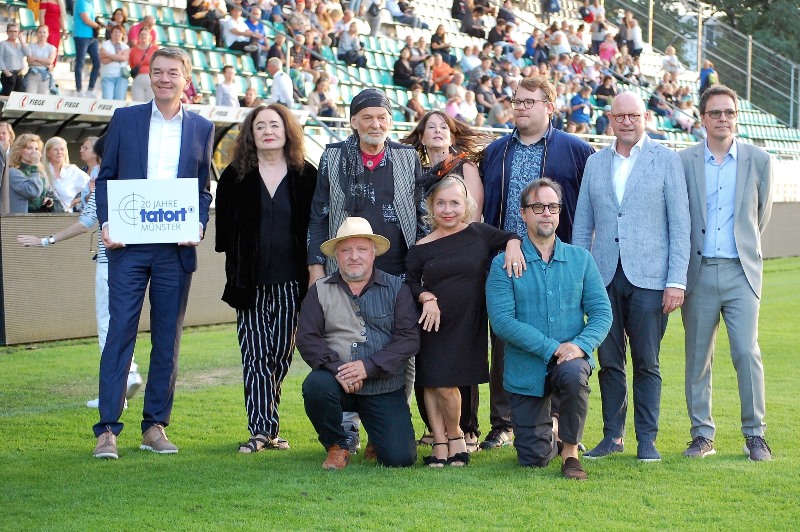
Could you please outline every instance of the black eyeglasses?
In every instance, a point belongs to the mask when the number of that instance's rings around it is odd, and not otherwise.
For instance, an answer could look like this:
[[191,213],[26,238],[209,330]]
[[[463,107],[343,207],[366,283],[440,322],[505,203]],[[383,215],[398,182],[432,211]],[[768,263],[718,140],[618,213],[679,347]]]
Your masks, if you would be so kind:
[[554,203],[546,204],[535,202],[537,203],[528,204],[523,208],[530,208],[534,214],[542,214],[546,207],[551,214],[559,214],[562,204],[558,203]]
[[724,114],[727,119],[732,119],[736,117],[738,113],[736,110],[728,109],[723,111],[721,110],[714,110],[705,112],[705,115],[715,120],[719,119]]
[[527,109],[532,109],[537,102],[549,103],[548,100],[540,99],[541,100],[535,99],[528,99],[520,100],[512,99],[511,102],[512,109],[517,110],[522,108]]
[[620,114],[615,114],[609,115],[618,123],[623,123],[626,117],[628,118],[631,123],[636,123],[643,114],[619,113]]

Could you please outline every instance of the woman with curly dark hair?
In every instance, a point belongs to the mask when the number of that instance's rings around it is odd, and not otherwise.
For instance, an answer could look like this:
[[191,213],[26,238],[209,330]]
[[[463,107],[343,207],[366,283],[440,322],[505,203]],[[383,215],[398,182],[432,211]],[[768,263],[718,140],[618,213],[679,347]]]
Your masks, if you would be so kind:
[[302,129],[293,114],[284,105],[272,104],[255,107],[243,122],[234,148],[233,161],[221,174],[216,197],[216,251],[226,253],[226,283],[222,299],[236,310],[239,342],[242,354],[244,393],[250,439],[239,446],[239,453],[253,453],[268,449],[289,449],[289,442],[279,436],[278,408],[282,382],[291,364],[299,305],[308,285],[308,270],[306,266],[306,241],[312,198],[316,183],[316,169],[305,161]]
[[[475,162],[491,138],[473,129],[467,124],[454,119],[442,111],[434,110],[425,114],[408,136],[400,141],[416,148],[423,166],[423,180],[424,198],[428,198],[432,189],[446,177],[455,177],[461,180],[469,193],[470,201],[475,203],[475,209],[471,209],[468,222],[479,222],[481,218],[483,199],[483,185]],[[459,387],[461,399],[461,427],[466,439],[466,449],[471,452],[478,450],[479,436],[477,411],[478,407],[478,385],[468,385]],[[427,427],[431,427],[425,406],[424,387],[415,385],[415,392],[421,417]],[[426,435],[421,438],[420,443],[429,443],[433,441],[432,435]]]

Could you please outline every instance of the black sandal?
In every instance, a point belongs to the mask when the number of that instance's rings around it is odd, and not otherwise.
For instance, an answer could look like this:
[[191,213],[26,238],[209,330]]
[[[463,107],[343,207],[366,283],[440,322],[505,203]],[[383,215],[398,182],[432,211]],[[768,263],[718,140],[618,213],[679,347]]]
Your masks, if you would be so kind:
[[[448,458],[438,458],[432,455],[423,458],[424,464],[432,468],[442,468],[449,463]],[[433,443],[432,447],[443,445],[448,445],[448,442],[442,442],[438,443]]]
[[[463,467],[469,464],[470,460],[470,453],[467,451],[463,451],[448,457],[447,464],[454,467]],[[448,447],[450,441],[464,440],[464,436],[462,433],[462,436],[454,438],[448,438]]]
[[270,443],[268,438],[262,434],[256,434],[247,441],[239,445],[239,453],[244,454],[251,454],[263,451],[267,448]]

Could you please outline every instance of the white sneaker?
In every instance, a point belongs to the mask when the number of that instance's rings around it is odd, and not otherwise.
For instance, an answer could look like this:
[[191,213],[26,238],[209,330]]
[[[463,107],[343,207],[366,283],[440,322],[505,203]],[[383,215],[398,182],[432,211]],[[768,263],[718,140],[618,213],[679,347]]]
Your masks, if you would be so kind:
[[127,383],[126,398],[132,398],[138,391],[142,387],[143,381],[138,371],[129,372]]
[[[99,398],[98,398],[88,401],[87,401],[86,405],[87,407],[96,409],[99,408]],[[126,397],[124,404],[124,409],[128,409],[128,402]]]
[[88,90],[84,95],[85,97],[90,98],[97,98],[98,96],[96,91],[94,90]]

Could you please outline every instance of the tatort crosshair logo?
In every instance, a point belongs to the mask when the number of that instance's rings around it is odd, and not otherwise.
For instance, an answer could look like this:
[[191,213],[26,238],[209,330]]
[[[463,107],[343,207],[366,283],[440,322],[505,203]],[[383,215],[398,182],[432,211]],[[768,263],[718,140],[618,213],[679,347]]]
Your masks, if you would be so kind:
[[148,223],[179,222],[185,222],[187,213],[195,212],[193,207],[176,209],[163,208],[166,207],[176,207],[176,201],[149,201],[137,194],[133,193],[122,198],[116,210],[119,214],[119,218],[124,222],[132,226]]

